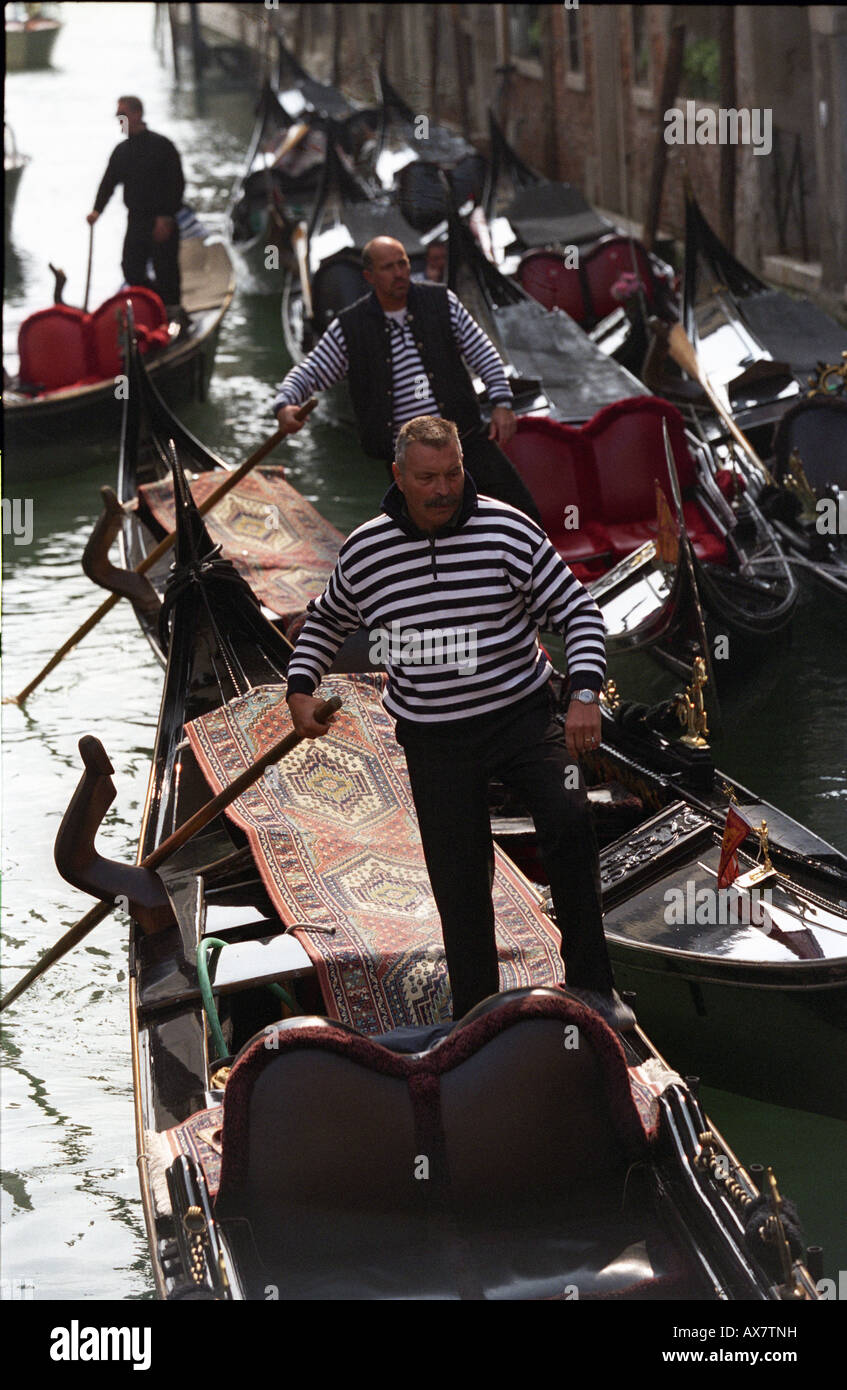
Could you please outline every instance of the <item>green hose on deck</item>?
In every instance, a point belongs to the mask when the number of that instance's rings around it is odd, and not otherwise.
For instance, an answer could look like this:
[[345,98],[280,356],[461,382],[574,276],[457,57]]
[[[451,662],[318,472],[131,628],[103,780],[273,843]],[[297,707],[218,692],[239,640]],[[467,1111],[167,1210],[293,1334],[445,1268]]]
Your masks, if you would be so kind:
[[[228,1049],[224,1039],[211,985],[208,963],[208,952],[224,949],[228,943],[218,938],[206,937],[197,945],[196,964],[202,999],[217,1057],[222,1058],[228,1055]],[[292,1014],[298,1014],[299,1010],[291,994],[276,982],[269,982],[266,986],[289,1008]]]

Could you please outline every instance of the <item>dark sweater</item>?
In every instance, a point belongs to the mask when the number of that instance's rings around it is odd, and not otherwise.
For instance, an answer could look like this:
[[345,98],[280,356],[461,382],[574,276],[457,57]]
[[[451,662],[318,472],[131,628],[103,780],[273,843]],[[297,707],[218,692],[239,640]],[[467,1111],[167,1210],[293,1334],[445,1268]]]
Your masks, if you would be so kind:
[[124,202],[131,216],[175,216],[182,203],[185,186],[179,154],[170,139],[145,129],[120,143],[113,151],[96,196],[94,210],[102,212],[118,184],[124,185]]

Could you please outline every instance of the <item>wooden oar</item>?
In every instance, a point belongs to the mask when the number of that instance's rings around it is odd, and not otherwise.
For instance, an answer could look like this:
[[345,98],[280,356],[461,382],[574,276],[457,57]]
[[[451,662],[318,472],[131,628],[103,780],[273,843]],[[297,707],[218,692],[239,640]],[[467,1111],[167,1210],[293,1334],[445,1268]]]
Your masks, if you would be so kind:
[[290,236],[296,254],[305,316],[310,321],[313,317],[313,308],[308,260],[308,242],[305,223],[299,223]]
[[[302,736],[292,731],[274,745],[221,792],[210,800],[176,831],[140,862],[139,867],[152,870],[172,855],[260,778],[268,768],[281,759],[302,741]],[[13,1003],[36,980],[69,951],[113,911],[116,902],[104,901],[91,908],[27,973],[0,1001],[0,1012]],[[336,696],[317,707],[314,717],[318,723],[327,723],[342,704],[340,697]]]
[[93,254],[94,222],[90,226],[89,245],[85,292],[83,310],[86,314],[88,311],[89,297],[91,277]]
[[697,381],[734,439],[738,442],[767,483],[773,483],[773,477],[758,455],[750,442],[740,429],[713,389],[700,363],[696,353],[681,323],[675,322],[671,328],[668,340],[668,349],[675,362],[693,379]]
[[[57,651],[34,678],[18,695],[4,698],[3,703],[22,705],[31,693],[61,661],[100,621],[118,602],[121,596],[114,592],[104,602],[75,632]],[[207,513],[286,437],[285,432],[280,429],[251,455],[239,468],[228,473],[225,479],[198,509],[202,516]],[[171,532],[134,568],[136,573],[142,574],[152,567],[173,545],[175,537]],[[316,398],[311,398],[297,412],[297,419],[305,419],[317,405]]]

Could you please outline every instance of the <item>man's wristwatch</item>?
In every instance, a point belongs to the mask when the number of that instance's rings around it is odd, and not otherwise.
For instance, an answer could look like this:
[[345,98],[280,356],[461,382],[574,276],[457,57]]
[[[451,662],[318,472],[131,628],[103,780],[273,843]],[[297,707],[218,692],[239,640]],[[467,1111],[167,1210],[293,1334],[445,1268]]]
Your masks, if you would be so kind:
[[583,704],[599,704],[599,696],[597,692],[589,689],[583,689],[571,692],[570,701],[576,700]]

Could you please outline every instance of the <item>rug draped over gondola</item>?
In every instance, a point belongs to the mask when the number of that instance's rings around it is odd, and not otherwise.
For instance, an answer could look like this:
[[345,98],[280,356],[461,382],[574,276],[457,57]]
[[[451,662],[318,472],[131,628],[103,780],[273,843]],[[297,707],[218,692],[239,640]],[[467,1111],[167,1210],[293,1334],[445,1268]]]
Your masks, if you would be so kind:
[[[328,522],[284,479],[284,469],[279,466],[253,470],[205,516],[208,533],[266,606],[287,623],[304,612],[308,602],[323,591],[345,537]],[[175,528],[172,484],[170,479],[139,488],[141,498],[158,523],[169,532]],[[199,506],[223,481],[223,474],[214,470],[191,479],[192,496]]]
[[[320,688],[323,696],[340,695],[344,705],[326,737],[299,745],[226,812],[246,832],[264,884],[281,918],[298,936],[315,965],[328,1015],[367,1034],[450,1019],[451,1002],[439,917],[431,892],[402,751],[394,739],[393,722],[381,706],[382,675],[328,678]],[[292,728],[282,687],[261,687],[190,724],[186,731],[204,774],[217,792]],[[551,984],[564,978],[557,931],[538,905],[536,895],[517,869],[498,851],[494,889],[501,990]]]

